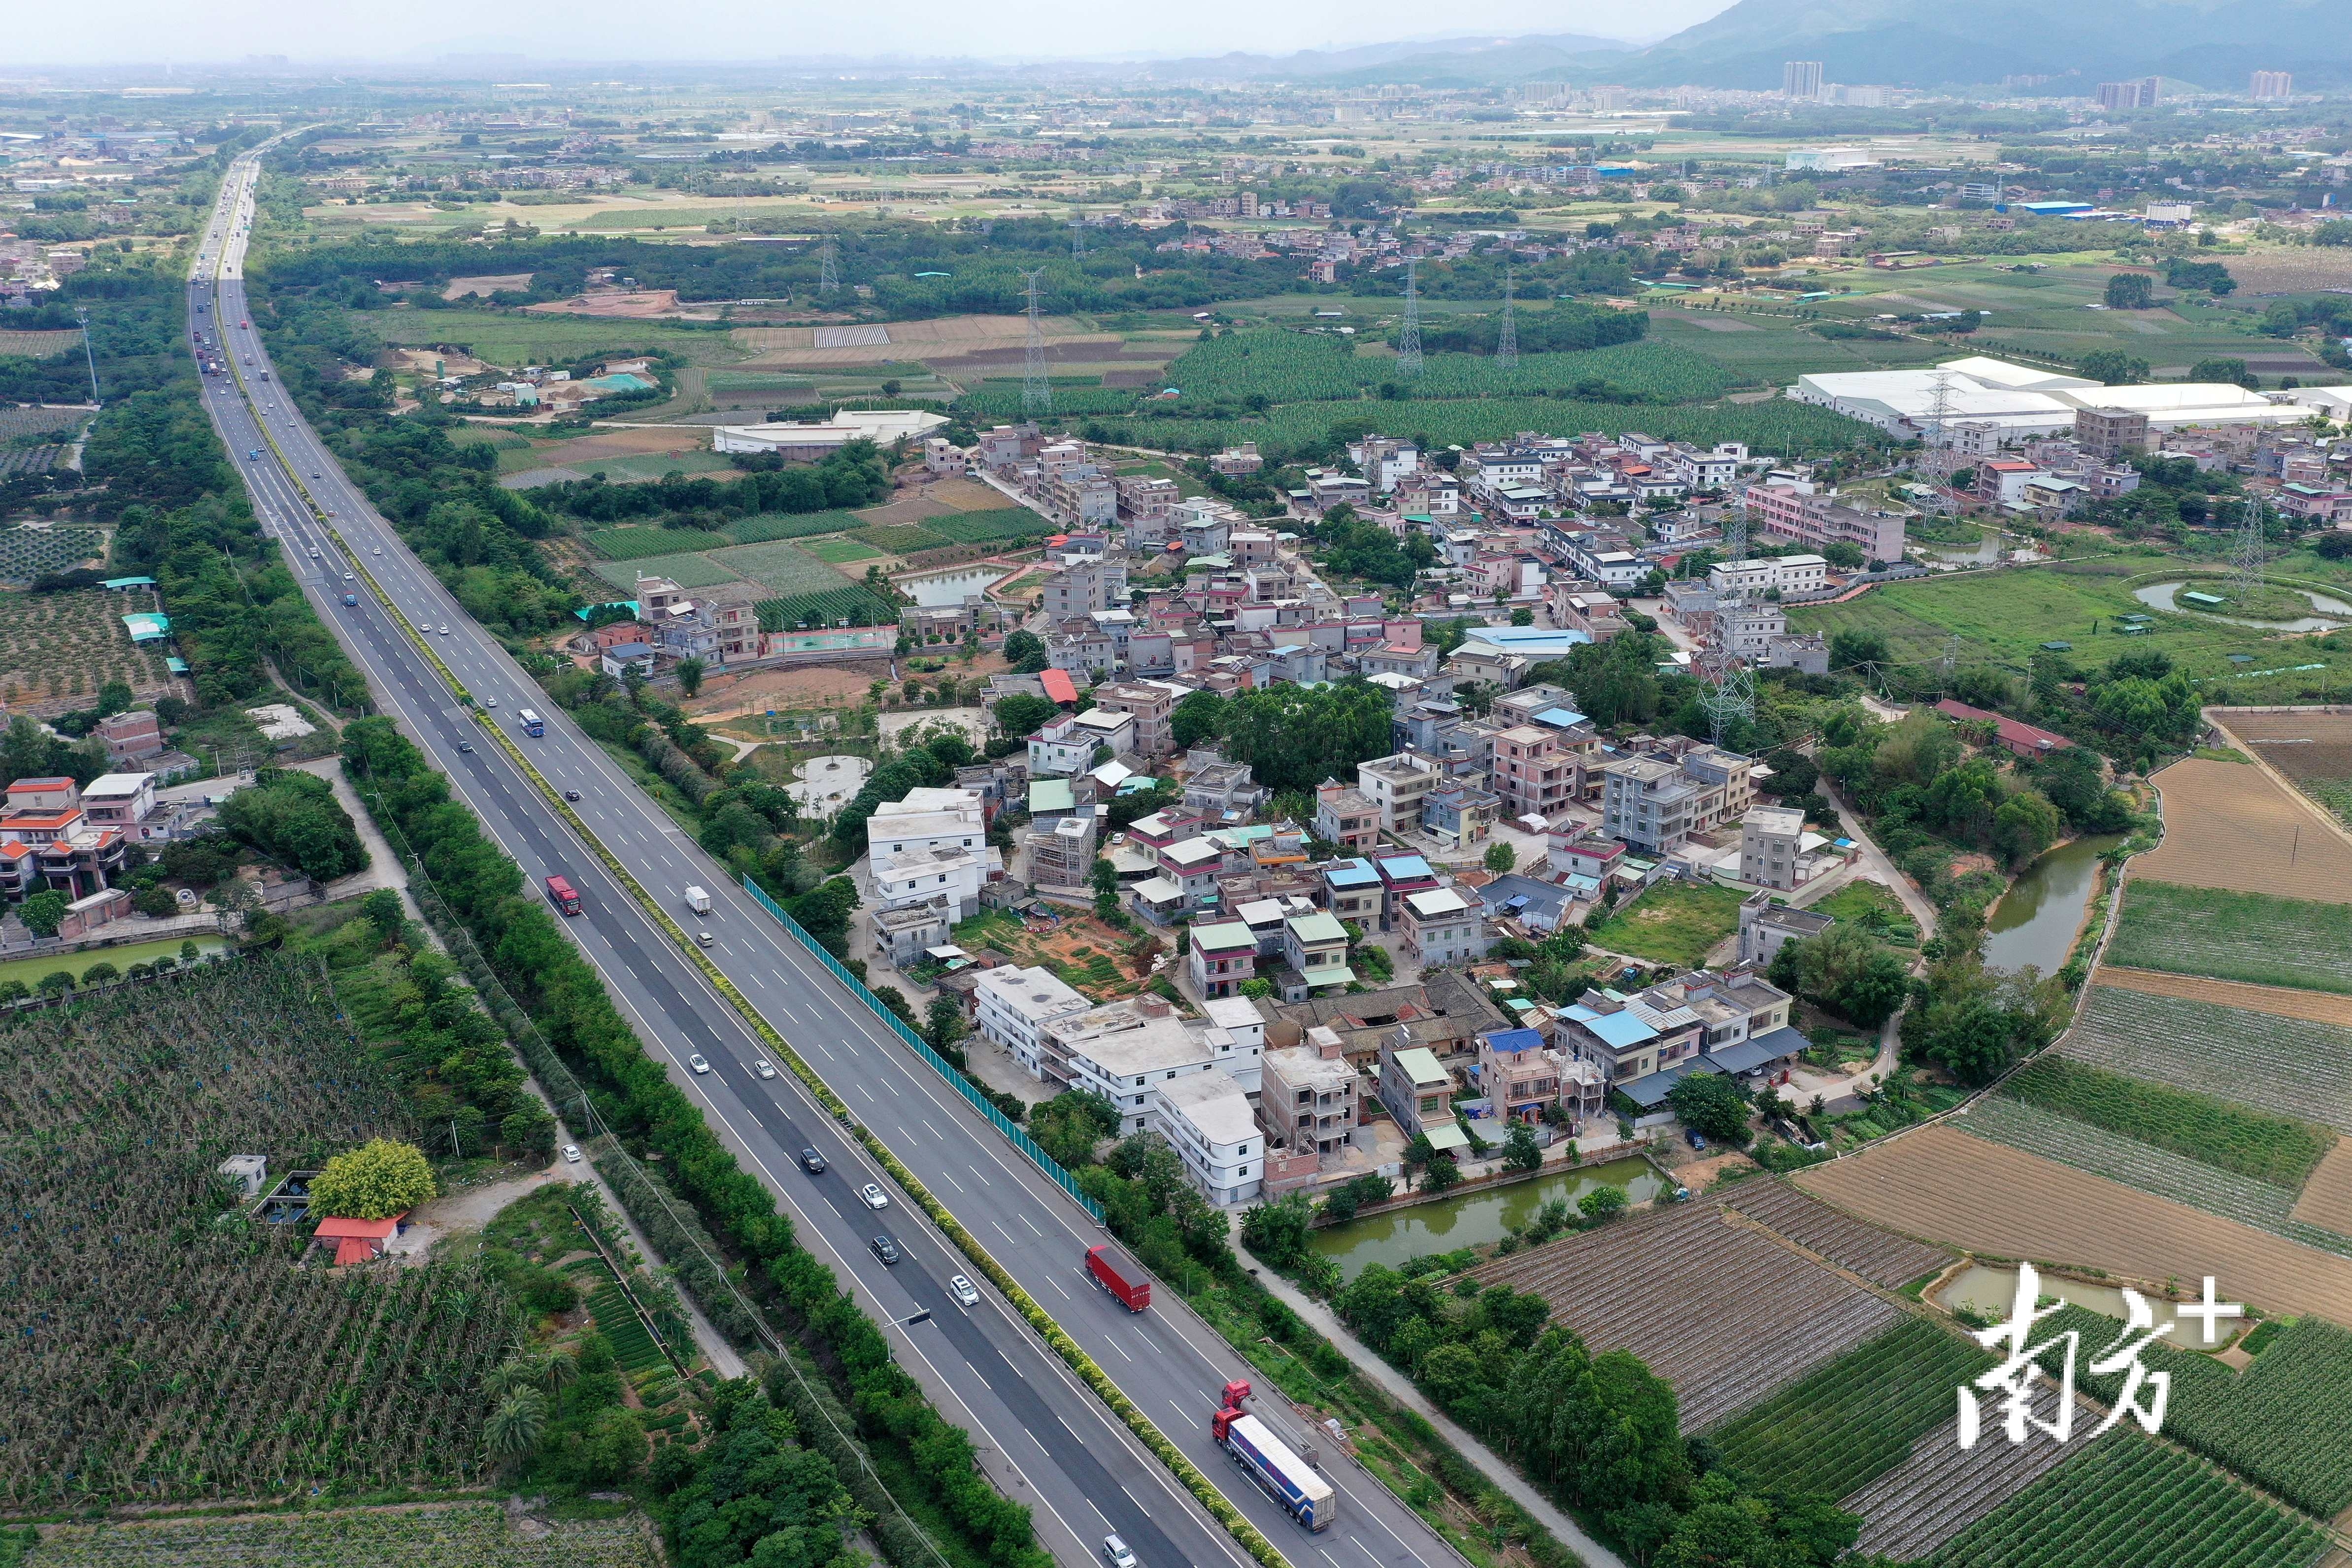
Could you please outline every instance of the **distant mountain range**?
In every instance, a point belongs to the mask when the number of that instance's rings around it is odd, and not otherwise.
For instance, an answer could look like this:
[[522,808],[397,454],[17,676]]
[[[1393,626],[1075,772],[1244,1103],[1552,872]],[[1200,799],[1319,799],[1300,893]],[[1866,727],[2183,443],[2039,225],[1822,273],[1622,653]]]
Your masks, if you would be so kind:
[[1651,87],[1690,85],[1755,90],[1777,89],[1786,60],[1820,60],[1828,81],[1926,88],[1990,83],[2019,75],[2076,76],[2087,82],[2161,76],[2216,89],[2242,89],[2254,68],[2293,70],[2299,89],[2352,85],[2352,30],[2345,0],[1739,0],[1714,17],[1646,47],[1573,34],[1394,44],[1276,57],[1244,54],[1144,63],[1130,69],[1151,79],[1288,80],[1341,86],[1409,81],[1429,86],[1499,86],[1529,80]]

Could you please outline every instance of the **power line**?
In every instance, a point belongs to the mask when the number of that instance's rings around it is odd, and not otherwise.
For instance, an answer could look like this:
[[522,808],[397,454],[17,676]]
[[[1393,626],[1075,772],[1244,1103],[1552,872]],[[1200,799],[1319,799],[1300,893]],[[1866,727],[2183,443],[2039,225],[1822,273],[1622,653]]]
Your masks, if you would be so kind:
[[89,330],[89,312],[86,308],[78,306],[75,310],[75,316],[82,333],[90,382],[93,404],[101,404],[99,382],[96,371]]

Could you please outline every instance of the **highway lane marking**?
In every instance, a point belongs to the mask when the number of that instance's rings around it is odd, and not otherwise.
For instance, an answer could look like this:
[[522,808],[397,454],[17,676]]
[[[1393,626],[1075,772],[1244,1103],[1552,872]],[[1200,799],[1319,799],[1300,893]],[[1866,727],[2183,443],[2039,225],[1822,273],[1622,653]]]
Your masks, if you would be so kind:
[[943,1170],[940,1174],[947,1180],[961,1193],[965,1193],[969,1196],[966,1190],[954,1178],[951,1172]]
[[1036,1227],[1034,1222],[1030,1220],[1025,1213],[1019,1216],[1039,1239],[1044,1239],[1045,1233]]
[[1004,1238],[1008,1244],[1018,1245],[1009,1232],[1005,1230],[1002,1223],[992,1218],[990,1222]]
[[1338,1562],[1326,1548],[1319,1545],[1316,1548],[1319,1554],[1325,1557],[1326,1561],[1331,1564],[1333,1568],[1339,1568]]
[[[998,1451],[1007,1466],[1013,1469],[1016,1477],[1023,1480],[1027,1490],[1036,1501],[1044,1505],[1055,1521],[1076,1541],[1083,1542],[1076,1531],[1036,1485],[1025,1477],[1017,1463],[1012,1460],[1008,1453],[999,1445]],[[913,1340],[911,1335],[907,1335],[907,1341],[908,1345],[931,1371],[940,1382],[964,1409],[972,1421],[973,1426],[985,1432],[990,1429],[947,1378],[940,1373],[936,1365]],[[1038,1447],[1050,1461],[1053,1456],[1037,1438],[1034,1433],[1029,1431],[1024,1425],[1022,1428]],[[1076,1486],[1075,1479],[1071,1477],[1056,1464],[1054,1469],[1071,1485]],[[986,1380],[982,1377],[983,1386],[990,1386],[990,1392],[993,1395],[992,1385],[986,1385]],[[971,1369],[975,1376],[980,1375],[975,1366]]]
[[1108,1341],[1116,1351],[1131,1363],[1135,1360],[1118,1343],[1116,1337],[1112,1337]]
[[856,1085],[861,1093],[865,1095],[870,1103],[880,1103],[869,1090],[861,1082]]
[[944,1143],[943,1135],[925,1118],[918,1118],[931,1134],[934,1139]]
[[1048,1282],[1068,1301],[1074,1301],[1075,1299],[1059,1280],[1048,1275]]

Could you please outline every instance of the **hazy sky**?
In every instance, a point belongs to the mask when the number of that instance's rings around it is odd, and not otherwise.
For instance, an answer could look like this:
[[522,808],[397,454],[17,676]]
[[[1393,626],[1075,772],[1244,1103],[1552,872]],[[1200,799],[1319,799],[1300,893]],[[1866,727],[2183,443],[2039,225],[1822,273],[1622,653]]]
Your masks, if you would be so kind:
[[1726,8],[1731,0],[1475,0],[1439,8],[1403,0],[1195,0],[1181,5],[1091,0],[1000,0],[978,5],[944,0],[898,0],[887,5],[704,0],[568,0],[559,5],[485,5],[478,0],[406,0],[399,5],[330,0],[93,0],[89,5],[26,4],[12,18],[1,76],[44,65],[125,65],[236,61],[249,54],[284,54],[296,61],[422,63],[449,52],[517,52],[549,60],[702,59],[747,63],[814,55],[1030,58],[1276,52],[1461,34],[1578,33],[1650,41]]

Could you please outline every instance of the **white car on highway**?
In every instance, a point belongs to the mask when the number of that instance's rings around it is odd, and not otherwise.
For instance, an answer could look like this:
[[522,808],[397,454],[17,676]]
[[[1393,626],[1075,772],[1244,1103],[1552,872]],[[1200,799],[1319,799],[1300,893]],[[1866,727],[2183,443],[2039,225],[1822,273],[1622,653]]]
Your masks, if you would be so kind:
[[889,1198],[877,1184],[867,1183],[859,1189],[860,1199],[871,1209],[879,1210],[888,1207]]
[[698,1054],[693,1054],[688,1057],[688,1065],[692,1071],[698,1075],[708,1074],[710,1071],[710,1066],[705,1058]]

